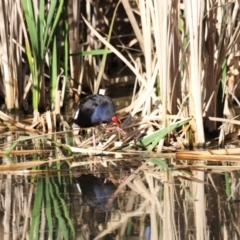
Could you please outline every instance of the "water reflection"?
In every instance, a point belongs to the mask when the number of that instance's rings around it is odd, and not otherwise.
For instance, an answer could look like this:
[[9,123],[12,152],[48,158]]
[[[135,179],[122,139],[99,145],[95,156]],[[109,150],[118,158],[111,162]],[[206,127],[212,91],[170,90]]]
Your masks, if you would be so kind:
[[116,199],[112,202],[108,204],[107,203],[111,196],[113,195],[117,188],[113,183],[113,182],[109,180],[102,177],[97,177],[91,174],[84,174],[79,177],[75,179],[76,183],[76,184],[79,188],[80,194],[82,194],[83,200],[90,206],[98,209],[104,211],[112,209],[116,204]]
[[[66,175],[60,174],[57,175],[47,174],[36,176],[17,176],[9,175],[0,175],[0,183],[2,200],[1,205],[2,210],[0,216],[2,224],[0,227],[0,232],[4,237],[1,239],[85,239],[95,239],[100,234],[108,229],[104,234],[105,237],[100,239],[115,239],[119,234],[119,228],[128,229],[128,233],[121,232],[121,235],[132,236],[139,235],[138,224],[139,226],[139,218],[133,219],[127,224],[127,219],[122,222],[122,212],[127,209],[125,205],[130,198],[132,203],[128,208],[132,208],[134,202],[132,197],[136,198],[136,194],[126,197],[123,192],[108,205],[108,201],[118,188],[110,181],[105,181],[105,177],[99,177],[89,174],[83,174],[76,178],[71,176],[71,174]],[[81,192],[79,192],[78,185],[80,186]],[[136,239],[148,239],[147,237]],[[149,226],[147,231],[149,234]]]
[[[122,183],[118,186],[109,181],[105,181],[106,175],[95,175],[79,166],[78,176],[67,170],[53,174],[48,173],[35,176],[0,175],[0,224],[0,232],[3,239],[108,239],[136,239],[147,240],[154,235],[154,239],[197,239],[199,226],[205,228],[205,239],[223,239],[223,235],[228,239],[238,239],[239,235],[235,226],[239,226],[239,171],[229,171],[229,174],[209,173],[205,174],[205,183],[197,181],[197,177],[192,177],[191,172],[170,169],[166,170],[159,166],[144,163]],[[201,219],[197,222],[196,207],[201,207],[202,212]],[[203,189],[203,201],[195,193]],[[206,219],[205,226],[201,221],[202,217]],[[112,198],[111,205],[107,205]],[[218,230],[222,227],[222,231]]]

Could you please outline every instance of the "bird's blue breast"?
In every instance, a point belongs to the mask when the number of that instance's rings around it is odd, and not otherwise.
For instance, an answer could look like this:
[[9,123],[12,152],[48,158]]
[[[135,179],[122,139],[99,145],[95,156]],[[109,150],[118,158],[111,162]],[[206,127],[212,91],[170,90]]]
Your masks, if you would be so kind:
[[113,103],[111,99],[108,97],[104,95],[90,95],[82,100],[79,104],[78,109],[75,114],[74,117],[73,121],[80,127],[84,128],[96,126],[104,123],[108,123],[112,121],[112,117],[115,116],[115,108]]
[[113,118],[113,112],[112,114],[110,110],[109,112],[109,108],[106,104],[106,106],[97,106],[94,111],[91,117],[91,123],[94,125],[102,124],[103,123],[107,123],[111,122],[112,116]]

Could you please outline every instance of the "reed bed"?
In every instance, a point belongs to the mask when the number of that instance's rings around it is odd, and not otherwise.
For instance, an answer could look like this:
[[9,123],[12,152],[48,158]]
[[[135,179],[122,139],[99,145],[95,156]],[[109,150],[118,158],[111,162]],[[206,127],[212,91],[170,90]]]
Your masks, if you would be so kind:
[[[204,127],[211,131],[216,130],[219,125],[214,121],[215,117],[224,117],[230,120],[236,116],[232,101],[239,102],[237,93],[238,85],[237,77],[238,47],[239,28],[237,18],[239,9],[237,1],[228,1],[224,4],[220,1],[208,2],[199,0],[193,8],[192,1],[167,1],[163,2],[155,1],[148,2],[143,0],[138,2],[128,0],[112,2],[91,3],[87,1],[81,4],[70,1],[59,0],[45,5],[44,0],[37,3],[29,1],[2,3],[2,12],[4,21],[2,21],[2,49],[4,49],[2,65],[2,93],[7,109],[25,107],[26,102],[32,102],[34,113],[33,123],[37,124],[39,120],[38,108],[49,109],[58,115],[67,95],[78,100],[82,92],[97,93],[100,87],[108,87],[112,83],[120,83],[126,79],[127,84],[132,84],[132,104],[118,112],[123,119],[130,115],[133,119],[141,117],[152,116],[146,126],[160,129],[168,126],[170,122],[192,117],[191,123],[194,139],[186,139],[190,145],[201,146],[206,143]],[[234,130],[232,123],[227,123],[221,130],[220,144],[224,141],[223,136]],[[158,152],[162,149],[164,141],[159,141]],[[119,72],[112,79],[110,71]],[[110,14],[104,5],[114,10]],[[132,34],[126,35],[125,30],[131,30]],[[68,22],[68,26],[63,24],[65,17]],[[9,21],[10,16],[17,20]],[[20,70],[29,68],[24,72]],[[20,22],[21,28],[17,28]],[[16,58],[12,53],[16,53]]]
[[[0,152],[4,165],[0,167],[0,173],[5,174],[1,182],[1,206],[4,211],[3,226],[4,238],[24,239],[28,237],[32,239],[42,238],[47,234],[49,239],[90,239],[91,230],[97,240],[109,234],[115,239],[137,235],[138,239],[239,239],[239,223],[237,202],[239,198],[239,129],[239,85],[239,1],[170,0],[166,1],[125,0],[119,1],[74,1],[56,0],[51,2],[26,0],[0,2],[1,26],[0,103],[6,105],[6,110],[21,109],[26,113],[34,113],[28,121],[21,121],[0,110],[1,127]],[[64,107],[69,111],[69,105],[81,98],[82,94],[98,93],[101,88],[107,89],[108,95],[113,95],[113,88],[124,94],[124,88],[131,92],[131,102],[117,113],[128,136],[121,138],[117,131],[109,132],[98,128],[97,149],[92,149],[92,139],[86,134],[76,135],[61,114]],[[94,165],[99,172],[112,170],[120,178],[122,174],[121,170],[125,167],[131,168],[132,174],[120,185],[109,201],[119,200],[116,212],[104,213],[106,228],[100,231],[102,224],[91,223],[92,217],[89,210],[81,201],[81,195],[74,199],[74,204],[82,203],[77,211],[70,208],[70,194],[68,190],[75,169],[91,173]],[[215,131],[219,132],[217,138],[210,135]],[[20,184],[13,187],[16,182],[26,184],[24,189]],[[56,172],[55,180],[48,175]],[[185,151],[190,148],[199,148],[195,151]],[[225,149],[214,150],[223,145]],[[97,217],[99,212],[92,210]],[[67,171],[70,176],[63,177]],[[19,181],[18,175],[24,175]],[[19,135],[14,131],[21,131]]]

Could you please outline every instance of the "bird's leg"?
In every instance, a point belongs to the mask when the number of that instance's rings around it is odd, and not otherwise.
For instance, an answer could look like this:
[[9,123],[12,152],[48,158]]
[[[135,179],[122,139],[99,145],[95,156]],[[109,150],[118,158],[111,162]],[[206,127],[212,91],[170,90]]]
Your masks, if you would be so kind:
[[125,137],[127,135],[125,131],[121,128],[119,127],[116,128],[116,130],[123,136],[121,137]]
[[123,175],[120,179],[116,179],[113,177],[111,177],[105,178],[104,185],[107,181],[111,181],[113,184],[117,185],[115,184],[120,184],[126,180],[129,176],[129,172],[127,171],[126,170],[123,174]]
[[107,131],[116,130],[123,136],[121,137],[125,137],[127,135],[125,131],[120,127],[119,126],[115,127],[117,126],[110,127],[106,127],[106,126],[102,124],[103,128],[105,128]]

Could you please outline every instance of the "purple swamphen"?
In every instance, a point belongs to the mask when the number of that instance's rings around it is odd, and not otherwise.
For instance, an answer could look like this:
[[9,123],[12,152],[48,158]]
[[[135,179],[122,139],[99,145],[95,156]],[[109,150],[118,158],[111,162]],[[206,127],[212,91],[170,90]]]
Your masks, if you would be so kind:
[[105,95],[96,94],[94,95],[90,95],[85,98],[79,103],[78,108],[74,116],[73,122],[79,126],[79,127],[86,128],[108,123],[113,122],[119,127],[120,127],[120,123],[115,113],[115,107],[111,98]]
[[[78,108],[74,116],[73,122],[82,128],[94,127],[98,125],[102,125],[107,124],[111,122],[115,123],[117,126],[117,130],[124,136],[127,134],[121,129],[119,120],[118,119],[115,112],[115,107],[113,102],[109,96],[98,94],[94,94],[96,95],[90,95],[85,98],[79,103]],[[93,138],[94,150],[96,147],[95,132],[93,128]]]

